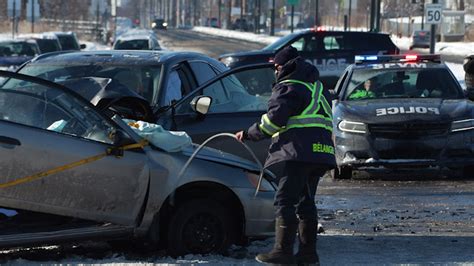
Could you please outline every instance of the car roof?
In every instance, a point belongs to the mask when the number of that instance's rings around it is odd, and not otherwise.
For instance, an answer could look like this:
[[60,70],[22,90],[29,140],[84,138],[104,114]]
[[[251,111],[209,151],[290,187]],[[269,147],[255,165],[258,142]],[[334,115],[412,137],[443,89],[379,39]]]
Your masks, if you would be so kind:
[[359,34],[368,35],[389,35],[385,33],[375,32],[353,31],[345,31],[333,30],[329,30],[310,28],[312,29],[304,29],[297,31],[296,31],[292,34],[297,35],[301,35],[309,33],[313,33],[326,34],[326,33],[331,34],[354,34],[361,35]]
[[62,63],[71,65],[78,64],[96,63],[101,62],[111,64],[124,64],[147,65],[155,65],[162,64],[166,62],[177,62],[189,59],[200,59],[208,61],[213,61],[222,64],[218,61],[203,54],[192,52],[181,52],[146,50],[107,50],[105,51],[89,51],[67,52],[51,54],[45,54],[45,56],[39,56],[33,59],[29,64],[45,64],[45,65],[58,63],[62,64]]
[[135,34],[131,35],[123,35],[118,37],[117,40],[125,41],[136,40],[144,40],[155,39],[157,38],[150,34]]

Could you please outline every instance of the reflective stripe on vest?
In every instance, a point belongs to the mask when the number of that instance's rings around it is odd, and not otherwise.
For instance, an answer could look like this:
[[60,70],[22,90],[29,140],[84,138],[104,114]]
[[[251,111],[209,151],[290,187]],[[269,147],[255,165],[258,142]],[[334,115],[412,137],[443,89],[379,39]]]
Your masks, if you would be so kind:
[[[323,86],[321,82],[316,82],[313,84],[311,84],[297,80],[283,80],[278,84],[285,83],[295,83],[303,85],[307,88],[312,92],[312,99],[310,103],[306,109],[300,114],[295,116],[291,116],[288,121],[286,126],[278,132],[281,133],[292,128],[319,127],[327,130],[332,132],[333,128],[331,107],[327,100],[323,94]],[[318,114],[322,106],[323,110],[323,114]]]
[[272,136],[282,130],[283,128],[278,126],[271,122],[266,113],[261,117],[261,122],[259,125],[260,130],[267,134],[267,135]]

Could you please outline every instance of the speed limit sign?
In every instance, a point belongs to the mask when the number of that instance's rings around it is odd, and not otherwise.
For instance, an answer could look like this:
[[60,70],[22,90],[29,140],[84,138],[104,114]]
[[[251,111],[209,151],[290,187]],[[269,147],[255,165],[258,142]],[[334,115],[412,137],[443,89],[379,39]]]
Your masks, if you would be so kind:
[[426,4],[425,7],[425,15],[426,21],[424,21],[428,24],[440,24],[442,21],[442,5],[440,4]]

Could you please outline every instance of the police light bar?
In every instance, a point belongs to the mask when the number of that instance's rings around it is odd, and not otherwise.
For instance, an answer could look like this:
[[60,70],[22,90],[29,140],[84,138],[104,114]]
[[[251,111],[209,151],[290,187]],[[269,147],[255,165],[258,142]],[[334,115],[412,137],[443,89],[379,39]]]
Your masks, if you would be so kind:
[[326,28],[323,26],[316,26],[312,28],[311,27],[311,31],[315,32],[319,32],[326,31]]
[[404,55],[355,55],[355,63],[371,63],[394,62],[417,62],[426,61],[437,62],[441,62],[440,55],[438,54],[421,55],[409,54]]

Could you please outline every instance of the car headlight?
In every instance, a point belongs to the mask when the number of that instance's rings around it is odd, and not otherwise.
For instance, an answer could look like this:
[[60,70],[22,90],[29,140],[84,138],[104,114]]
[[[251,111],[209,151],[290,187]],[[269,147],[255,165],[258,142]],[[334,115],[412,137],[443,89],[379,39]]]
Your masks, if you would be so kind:
[[338,129],[344,132],[356,133],[360,133],[363,134],[367,132],[367,125],[364,123],[360,122],[356,122],[344,120],[342,120],[338,125]]
[[161,24],[163,25],[161,26],[167,27],[168,25],[169,24],[165,22]]
[[451,127],[451,132],[456,132],[469,130],[474,129],[474,119],[464,119],[466,120],[461,120],[453,121]]
[[239,61],[239,58],[231,57],[224,57],[226,58],[221,58],[220,61],[227,66],[231,65],[231,64]]
[[[267,179],[263,178],[262,179],[259,191],[264,192],[272,191],[276,191],[276,189]],[[253,187],[257,188],[259,179],[259,175],[253,173],[247,172],[247,177],[249,181],[252,185]]]
[[150,25],[154,28],[154,26],[155,28],[157,24],[154,22]]

